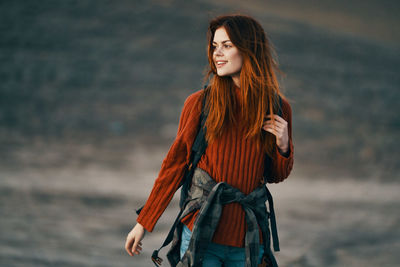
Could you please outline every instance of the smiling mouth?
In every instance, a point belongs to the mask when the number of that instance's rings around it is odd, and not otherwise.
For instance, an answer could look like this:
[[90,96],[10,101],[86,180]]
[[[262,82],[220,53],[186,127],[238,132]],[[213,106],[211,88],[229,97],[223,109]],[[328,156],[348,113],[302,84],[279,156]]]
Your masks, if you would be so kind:
[[216,67],[218,68],[223,66],[228,62],[226,61],[216,61]]

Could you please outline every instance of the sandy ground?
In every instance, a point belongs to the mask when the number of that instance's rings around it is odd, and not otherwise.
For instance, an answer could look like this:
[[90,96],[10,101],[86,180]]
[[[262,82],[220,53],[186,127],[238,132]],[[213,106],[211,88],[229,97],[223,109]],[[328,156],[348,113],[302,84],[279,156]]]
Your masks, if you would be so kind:
[[[153,266],[150,257],[152,251],[160,245],[177,211],[177,202],[175,198],[158,223],[154,232],[147,234],[144,241],[144,253],[131,259],[124,251],[125,238],[135,221],[134,209],[144,203],[156,176],[164,151],[150,151],[140,150],[128,156],[132,163],[132,169],[112,170],[98,166],[76,169],[69,167],[13,170],[1,174],[0,190],[1,192],[0,225],[2,232],[0,239],[0,266]],[[284,183],[270,185],[275,203],[281,247],[281,252],[276,254],[281,266],[398,266],[400,259],[398,252],[400,248],[400,216],[398,211],[400,183],[379,183],[346,177],[317,180],[301,177],[295,169]]]

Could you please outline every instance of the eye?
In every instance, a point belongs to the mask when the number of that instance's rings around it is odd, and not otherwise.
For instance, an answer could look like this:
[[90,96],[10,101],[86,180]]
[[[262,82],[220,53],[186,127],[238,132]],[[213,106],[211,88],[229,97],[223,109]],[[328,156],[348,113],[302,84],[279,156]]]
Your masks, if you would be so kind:
[[232,45],[225,44],[224,47],[226,48],[230,48],[231,46]]

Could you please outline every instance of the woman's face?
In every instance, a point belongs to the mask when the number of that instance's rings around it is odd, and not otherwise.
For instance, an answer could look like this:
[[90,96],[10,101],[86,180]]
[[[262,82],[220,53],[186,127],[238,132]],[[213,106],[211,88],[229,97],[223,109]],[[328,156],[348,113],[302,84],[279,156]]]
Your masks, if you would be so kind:
[[215,32],[213,42],[214,51],[213,52],[213,57],[214,63],[216,67],[218,76],[231,76],[237,86],[238,83],[243,62],[243,59],[239,51],[235,45],[231,42],[227,33],[224,27],[219,27]]

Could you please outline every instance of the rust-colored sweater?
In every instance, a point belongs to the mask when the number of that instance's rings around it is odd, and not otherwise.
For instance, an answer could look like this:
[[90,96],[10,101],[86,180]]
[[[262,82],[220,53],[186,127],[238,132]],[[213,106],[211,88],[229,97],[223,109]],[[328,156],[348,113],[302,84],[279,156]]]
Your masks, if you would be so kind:
[[[245,131],[240,122],[240,112],[238,112],[239,123],[235,128],[230,130],[221,138],[208,145],[207,149],[199,162],[198,167],[204,170],[218,182],[225,182],[241,190],[244,194],[248,194],[259,186],[263,174],[265,153],[259,151],[255,140],[245,138]],[[201,89],[188,97],[185,102],[181,115],[176,138],[162,164],[161,169],[148,199],[137,220],[148,231],[152,231],[157,221],[168,205],[177,189],[183,177],[185,166],[189,161],[191,148],[196,136],[202,104]],[[213,242],[220,244],[238,247],[244,247],[244,242],[246,229],[245,214],[239,203],[231,203],[224,206],[221,217],[213,238]],[[277,145],[275,146],[270,173],[274,183],[282,182],[290,173],[293,166],[293,148],[292,137],[291,108],[288,102],[282,98],[282,118],[288,122],[289,150],[284,156],[279,151]],[[198,211],[184,218],[182,222],[192,229]],[[236,95],[239,101],[239,88],[235,87]]]

